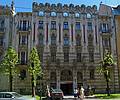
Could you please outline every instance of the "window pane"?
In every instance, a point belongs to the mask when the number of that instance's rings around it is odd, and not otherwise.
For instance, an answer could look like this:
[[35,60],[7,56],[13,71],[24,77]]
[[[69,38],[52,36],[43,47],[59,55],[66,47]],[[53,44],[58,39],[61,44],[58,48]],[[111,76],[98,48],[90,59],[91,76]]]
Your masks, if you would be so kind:
[[87,14],[87,18],[91,18],[91,14]]
[[22,38],[21,44],[25,45],[26,43],[26,36],[21,36]]
[[21,52],[21,64],[25,64],[25,52]]
[[53,35],[51,37],[51,45],[56,45],[56,37],[57,36]]
[[56,29],[56,21],[51,21],[51,29]]
[[27,23],[26,21],[23,21],[23,31],[26,31],[27,29],[27,25],[26,27]]
[[68,46],[69,44],[69,38],[68,37],[64,37],[64,45]]
[[92,30],[92,23],[90,22],[88,22],[88,30]]
[[79,13],[75,13],[75,17],[80,17],[80,14]]
[[43,45],[43,35],[41,33],[39,36],[39,44],[42,45]]
[[39,29],[43,29],[44,25],[43,27],[43,21],[39,21],[38,29],[39,27]]
[[91,69],[90,72],[90,79],[94,79],[94,69]]
[[63,28],[64,29],[68,29],[69,28],[68,23],[69,22],[64,22],[63,25],[64,23]]
[[68,15],[67,11],[66,13],[65,11],[63,14],[64,17],[67,17]]
[[56,12],[51,12],[51,16],[56,16],[57,15]]
[[80,22],[76,22],[76,27],[75,28],[76,30],[80,30]]
[[40,11],[39,14],[39,16],[44,16],[44,12],[42,11]]

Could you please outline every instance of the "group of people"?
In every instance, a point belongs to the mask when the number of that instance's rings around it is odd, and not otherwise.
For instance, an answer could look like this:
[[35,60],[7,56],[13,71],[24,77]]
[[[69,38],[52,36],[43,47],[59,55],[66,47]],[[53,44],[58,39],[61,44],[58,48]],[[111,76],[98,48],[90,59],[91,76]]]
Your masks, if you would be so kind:
[[74,91],[74,97],[77,98],[77,97],[81,99],[79,100],[83,100],[84,96],[84,88],[81,86],[80,90],[79,88],[75,88]]

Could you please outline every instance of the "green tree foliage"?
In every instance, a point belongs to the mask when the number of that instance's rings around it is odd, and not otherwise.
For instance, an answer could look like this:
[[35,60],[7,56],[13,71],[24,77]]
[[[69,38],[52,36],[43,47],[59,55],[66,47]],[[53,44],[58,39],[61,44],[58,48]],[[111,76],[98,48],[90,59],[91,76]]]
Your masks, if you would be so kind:
[[30,61],[29,68],[29,72],[32,77],[32,96],[35,96],[35,90],[36,82],[36,78],[41,75],[42,75],[41,63],[40,62],[37,50],[35,47],[31,50],[29,57],[29,63]]
[[18,65],[18,56],[16,52],[12,47],[8,47],[7,51],[6,52],[5,56],[0,65],[3,73],[7,74],[8,75],[9,75],[10,91],[12,91],[12,85],[13,77],[16,73],[17,72],[16,65],[17,63]]
[[109,88],[110,74],[111,73],[110,70],[111,66],[115,65],[114,64],[113,56],[112,56],[110,52],[106,51],[103,59],[100,63],[101,67],[101,73],[103,73],[106,80],[107,86],[106,90],[108,95],[109,97],[110,95],[110,88]]

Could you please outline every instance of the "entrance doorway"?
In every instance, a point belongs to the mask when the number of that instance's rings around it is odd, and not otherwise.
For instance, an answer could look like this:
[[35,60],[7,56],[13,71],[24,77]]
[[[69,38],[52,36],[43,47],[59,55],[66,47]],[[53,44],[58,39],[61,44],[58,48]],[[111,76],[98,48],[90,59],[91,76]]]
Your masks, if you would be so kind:
[[62,84],[60,85],[62,92],[63,90],[64,95],[72,95],[73,93],[73,84],[71,83],[64,83],[66,84]]

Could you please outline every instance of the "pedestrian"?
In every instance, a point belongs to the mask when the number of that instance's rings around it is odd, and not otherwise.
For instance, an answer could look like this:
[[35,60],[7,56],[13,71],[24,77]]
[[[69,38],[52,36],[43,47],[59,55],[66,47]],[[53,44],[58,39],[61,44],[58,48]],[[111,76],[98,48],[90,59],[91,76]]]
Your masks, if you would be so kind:
[[80,89],[78,87],[77,92],[77,97],[80,98]]
[[74,90],[74,96],[76,99],[78,91],[76,87]]
[[80,93],[80,100],[83,100],[84,98],[84,90],[83,86],[81,86]]

